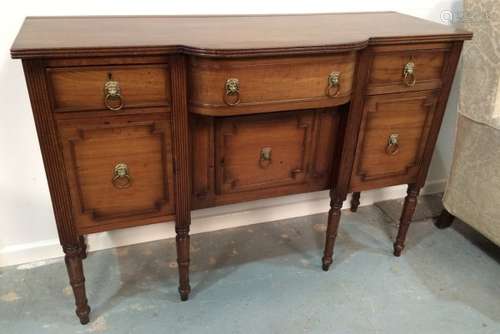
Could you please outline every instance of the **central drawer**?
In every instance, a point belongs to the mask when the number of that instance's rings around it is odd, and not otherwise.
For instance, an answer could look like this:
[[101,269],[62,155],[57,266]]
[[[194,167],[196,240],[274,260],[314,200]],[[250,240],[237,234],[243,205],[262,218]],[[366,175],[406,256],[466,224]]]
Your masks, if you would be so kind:
[[216,171],[217,181],[216,186],[217,193],[228,193],[303,183],[305,179],[308,159],[310,154],[313,113],[302,112],[304,113],[248,116],[226,118],[216,123],[216,161],[218,162]]
[[356,52],[320,56],[297,57],[229,59],[190,58],[189,69],[190,111],[194,113],[215,116],[226,116],[289,110],[320,108],[329,107],[343,104],[349,101],[351,92],[356,59]]
[[337,144],[342,134],[342,127],[346,106],[342,107],[261,114],[244,116],[212,117],[192,115],[190,122],[192,165],[192,174],[193,208],[200,208],[297,193],[329,189],[332,172],[337,166]]

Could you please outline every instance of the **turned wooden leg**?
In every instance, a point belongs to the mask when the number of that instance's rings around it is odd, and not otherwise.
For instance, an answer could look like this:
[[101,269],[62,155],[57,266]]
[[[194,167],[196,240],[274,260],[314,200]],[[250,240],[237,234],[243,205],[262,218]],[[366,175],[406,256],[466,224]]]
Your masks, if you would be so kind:
[[352,212],[356,212],[359,206],[360,202],[360,192],[356,192],[352,193],[351,201],[351,205],[350,210]]
[[182,301],[186,301],[188,297],[191,290],[189,282],[189,268],[190,258],[189,260],[190,242],[189,229],[178,229],[176,238],[177,252],[177,259],[179,274],[179,286],[178,290]]
[[87,300],[85,286],[85,281],[82,262],[80,245],[79,244],[75,246],[62,246],[65,254],[65,261],[69,277],[70,284],[73,290],[76,307],[76,315],[79,317],[81,324],[87,324],[89,321],[90,308]]
[[447,228],[451,226],[455,218],[455,216],[450,213],[445,209],[444,208],[440,215],[437,219],[434,224],[437,228],[442,229],[443,229]]
[[340,220],[341,211],[343,200],[336,198],[332,198],[330,204],[330,208],[328,218],[328,222],[326,234],[326,238],[324,251],[324,255],[322,259],[322,269],[327,272],[329,268],[332,263],[333,259],[333,252],[338,229]]
[[80,256],[82,260],[87,258],[87,245],[86,241],[85,236],[79,236]]
[[401,216],[400,221],[398,232],[394,246],[394,255],[399,257],[404,247],[406,236],[416,207],[417,201],[417,197],[419,193],[419,189],[415,185],[411,184],[408,188]]

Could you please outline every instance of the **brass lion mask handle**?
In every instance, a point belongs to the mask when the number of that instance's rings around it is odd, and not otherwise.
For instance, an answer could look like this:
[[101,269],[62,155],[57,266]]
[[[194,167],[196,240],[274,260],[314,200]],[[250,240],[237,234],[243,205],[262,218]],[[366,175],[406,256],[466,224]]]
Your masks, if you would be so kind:
[[259,166],[263,169],[265,169],[269,167],[272,163],[272,148],[270,147],[263,147],[260,152]]
[[121,94],[121,90],[118,81],[113,80],[110,72],[108,78],[104,85],[104,104],[106,108],[113,111],[117,111],[123,109],[123,100]]
[[340,80],[341,74],[338,72],[331,72],[328,77],[328,83],[326,91],[326,95],[330,97],[334,97],[338,95],[340,91]]
[[236,105],[240,103],[240,88],[239,79],[235,78],[231,78],[226,80],[225,87],[225,92],[223,96],[223,100],[227,105],[232,106]]
[[399,134],[390,134],[387,145],[385,151],[387,154],[392,156],[397,154],[400,150],[399,139]]
[[129,172],[127,164],[123,163],[118,163],[114,168],[113,174],[112,183],[114,187],[119,189],[126,188],[130,187],[132,179],[129,174]]
[[414,61],[410,61],[404,66],[403,73],[403,81],[406,86],[411,87],[415,86],[416,82],[415,65]]

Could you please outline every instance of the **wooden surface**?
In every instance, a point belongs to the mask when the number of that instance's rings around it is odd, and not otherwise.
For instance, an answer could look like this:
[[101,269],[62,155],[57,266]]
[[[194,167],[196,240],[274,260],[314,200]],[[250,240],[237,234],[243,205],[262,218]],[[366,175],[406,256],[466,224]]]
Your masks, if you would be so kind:
[[[424,150],[436,104],[436,92],[431,91],[406,94],[390,94],[368,97],[365,105],[365,109],[358,141],[358,145],[351,183],[351,191],[357,191],[415,182],[416,177],[423,157]],[[398,134],[399,151],[393,155],[386,152],[390,134]]]
[[[237,59],[208,59],[196,57],[191,57],[189,70],[190,112],[214,116],[224,116],[286,110],[294,110],[308,108],[319,108],[330,107],[346,103],[350,97],[356,59],[356,52],[347,52],[339,54],[325,56],[287,57],[272,57]],[[228,78],[238,78],[240,85],[240,102],[234,106],[228,106],[224,101],[225,83]],[[340,73],[340,83],[338,92],[333,96],[327,96],[328,76],[333,72]]]
[[362,48],[369,44],[390,43],[409,43],[445,40],[461,40],[470,38],[471,34],[462,30],[394,12],[375,12],[371,13],[337,13],[333,14],[210,16],[143,16],[59,17],[27,17],[11,49],[12,56],[17,58],[86,55],[121,55],[141,53],[146,54],[181,52],[198,55],[227,56],[240,56],[272,54],[329,52],[341,50]]
[[[173,175],[170,125],[161,114],[149,115],[141,115],[79,120],[66,120],[57,122],[64,154],[68,180],[72,197],[73,215],[80,234],[161,221],[166,216],[174,216]],[[129,168],[130,184],[127,188],[118,188],[111,182],[114,168],[117,163],[125,163]]]
[[187,61],[185,56],[181,55],[174,55],[169,58],[169,63],[171,67],[171,75],[170,75],[172,91],[172,111],[170,115],[172,131],[172,141],[174,172],[174,192],[176,204],[175,207],[175,223],[177,254],[177,261],[179,272],[179,286],[178,290],[182,301],[187,300],[191,289],[189,282],[190,244],[190,238],[189,234],[191,219],[191,194],[190,155],[189,125],[188,110],[188,102]]
[[47,70],[53,96],[55,111],[99,110],[104,108],[103,87],[110,74],[113,81],[117,81],[119,85],[123,102],[123,108],[169,107],[170,95],[169,70],[167,64],[151,64],[149,65],[114,65],[75,67],[52,67]]
[[[345,107],[314,110],[306,110],[247,116],[215,118],[191,115],[192,161],[193,207],[199,208],[303,192],[328,189],[330,182],[330,174],[334,167],[332,158],[341,135],[339,127],[345,111]],[[260,155],[263,148],[271,148],[271,163],[261,162]]]
[[[449,53],[450,49],[450,43],[428,43],[430,44],[403,45],[405,46],[377,47],[371,48],[373,55],[370,72],[369,83],[367,94],[381,94],[399,92],[430,90],[440,88],[442,84],[442,75],[446,57]],[[411,61],[415,66],[416,82],[414,86],[408,86],[402,83],[402,74],[404,66]]]

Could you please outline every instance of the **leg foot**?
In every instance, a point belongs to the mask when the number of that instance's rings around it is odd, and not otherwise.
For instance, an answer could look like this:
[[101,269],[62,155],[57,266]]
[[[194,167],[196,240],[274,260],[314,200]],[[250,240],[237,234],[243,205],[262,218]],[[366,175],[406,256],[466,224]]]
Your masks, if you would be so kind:
[[326,272],[327,271],[328,271],[332,263],[332,259],[331,259],[327,261],[324,257],[322,260],[322,270]]
[[444,208],[440,215],[437,219],[434,224],[437,228],[442,229],[443,229],[447,228],[451,226],[455,218],[455,216],[450,213],[445,209]]
[[399,257],[403,251],[406,237],[412,217],[414,213],[416,206],[417,202],[417,198],[419,191],[414,184],[410,184],[408,188],[401,216],[400,221],[398,232],[394,246],[394,256]]
[[187,301],[189,297],[189,291],[183,291],[179,290],[180,297],[181,301]]
[[65,263],[66,265],[71,287],[72,287],[75,299],[76,310],[76,314],[79,318],[82,324],[87,324],[89,321],[90,308],[87,300],[85,286],[85,281],[82,262],[80,245],[79,244],[75,246],[64,246],[63,249],[65,253]]
[[328,222],[326,234],[326,238],[324,251],[324,255],[322,259],[322,267],[324,271],[328,270],[333,261],[333,252],[338,230],[343,199],[333,197],[330,203],[330,208],[328,218]]
[[84,325],[85,325],[89,323],[89,315],[90,309],[89,307],[89,312],[85,314],[79,315],[77,314],[79,318],[81,324]]
[[353,212],[357,212],[358,206],[359,208],[360,200],[360,192],[356,192],[352,193],[351,201],[350,205],[351,203],[350,211]]
[[404,248],[400,245],[394,244],[394,256],[399,257],[400,257],[403,249]]

